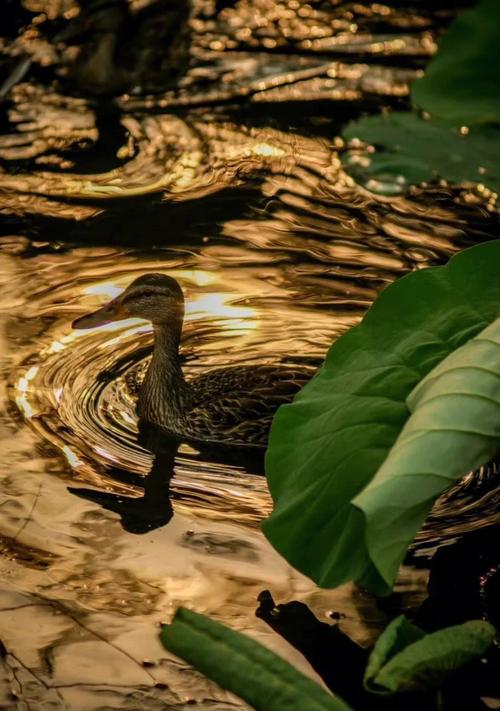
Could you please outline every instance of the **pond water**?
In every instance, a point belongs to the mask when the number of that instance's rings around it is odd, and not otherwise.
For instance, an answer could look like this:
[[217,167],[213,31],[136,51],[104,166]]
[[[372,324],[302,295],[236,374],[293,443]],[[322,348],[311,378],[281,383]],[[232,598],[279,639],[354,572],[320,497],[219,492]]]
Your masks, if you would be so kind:
[[[193,21],[193,51],[196,61],[177,89],[145,98],[139,91],[114,100],[96,100],[29,76],[13,87],[2,109],[0,196],[3,218],[0,252],[1,443],[3,455],[0,496],[0,637],[7,651],[2,668],[1,708],[95,710],[99,709],[238,708],[243,705],[160,648],[157,627],[182,604],[255,636],[312,675],[306,660],[255,616],[258,593],[269,588],[277,601],[302,600],[324,622],[340,611],[342,630],[364,646],[373,640],[387,616],[372,597],[353,586],[323,591],[288,566],[263,538],[258,525],[272,508],[264,477],[242,465],[210,461],[186,444],[177,451],[172,481],[164,463],[138,444],[133,383],[140,379],[151,352],[150,324],[131,319],[89,331],[72,330],[73,319],[98,307],[141,274],[161,271],[176,277],[184,289],[188,309],[182,347],[187,375],[230,364],[283,363],[318,366],[332,341],[357,323],[382,287],[408,271],[445,262],[457,249],[497,236],[498,215],[478,191],[437,186],[390,198],[376,197],[354,183],[342,169],[340,129],[347,119],[375,106],[404,101],[408,83],[433,50],[437,34],[451,16],[444,5],[436,11],[342,9],[337,32],[325,21],[323,4],[287,4],[295,35],[283,31],[239,33],[279,3],[239,3],[232,9],[206,4]],[[498,519],[496,470],[468,477],[438,502],[397,582],[401,607],[414,606],[425,597],[426,568],[420,563],[436,545]],[[26,3],[33,12],[46,12],[58,3]],[[300,7],[310,8],[314,18],[297,15]]]

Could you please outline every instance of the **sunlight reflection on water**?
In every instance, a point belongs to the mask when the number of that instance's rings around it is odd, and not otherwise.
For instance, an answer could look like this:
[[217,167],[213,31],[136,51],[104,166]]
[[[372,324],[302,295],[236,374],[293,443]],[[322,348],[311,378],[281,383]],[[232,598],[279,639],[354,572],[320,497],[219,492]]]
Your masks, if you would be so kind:
[[[463,187],[414,189],[410,195],[384,199],[358,187],[342,170],[340,123],[371,101],[398,101],[436,44],[432,11],[372,6],[353,21],[354,6],[322,4],[298,19],[270,0],[245,1],[223,8],[215,23],[203,14],[195,18],[194,51],[199,62],[177,88],[153,95],[127,94],[116,99],[111,119],[95,100],[66,95],[56,87],[25,81],[12,89],[6,116],[9,130],[0,136],[0,195],[6,227],[0,240],[0,362],[3,383],[0,434],[4,457],[0,503],[0,623],[3,643],[23,661],[33,703],[50,701],[55,709],[98,711],[106,699],[110,708],[157,709],[159,704],[188,708],[188,699],[216,700],[218,709],[235,708],[222,692],[164,653],[156,638],[156,628],[180,603],[214,616],[265,641],[311,674],[306,661],[253,617],[258,593],[269,587],[278,600],[303,599],[324,622],[332,610],[343,612],[342,629],[366,645],[387,616],[369,595],[350,586],[325,592],[292,570],[265,541],[257,528],[271,506],[264,479],[238,465],[206,460],[195,448],[183,445],[176,457],[171,492],[160,491],[157,509],[174,509],[168,526],[160,516],[143,536],[128,532],[116,511],[67,491],[90,486],[97,494],[120,497],[125,508],[141,501],[153,456],[138,443],[133,385],[143,377],[152,345],[151,325],[132,319],[89,330],[71,330],[72,320],[114,298],[138,275],[160,271],[178,278],[188,300],[182,352],[188,377],[222,365],[279,362],[317,367],[333,340],[357,323],[382,288],[406,272],[443,262],[458,249],[497,234],[498,218],[485,199]],[[495,519],[498,495],[495,481],[485,484],[479,504],[474,482],[466,479],[461,489],[444,496],[419,540],[422,547]],[[413,604],[425,594],[426,571],[405,567],[397,584],[404,606]],[[54,10],[54,3],[30,0],[37,12]],[[246,98],[245,110],[226,102]],[[325,31],[325,5],[333,14]],[[262,33],[249,32],[260,17]],[[47,67],[56,66],[57,57],[48,54]],[[154,668],[141,665],[146,658],[155,660]],[[255,107],[269,103],[264,117]],[[379,56],[404,66],[379,63]],[[330,102],[325,110],[310,99]],[[31,39],[23,38],[28,50],[35,52]]]

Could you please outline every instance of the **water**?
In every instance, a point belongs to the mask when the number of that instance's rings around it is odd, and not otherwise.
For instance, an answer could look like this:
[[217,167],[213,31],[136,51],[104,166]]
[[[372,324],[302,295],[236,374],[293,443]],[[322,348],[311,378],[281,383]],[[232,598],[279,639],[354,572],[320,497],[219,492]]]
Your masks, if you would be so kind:
[[[258,525],[272,507],[264,479],[239,465],[207,460],[184,444],[176,455],[173,481],[153,475],[153,456],[139,445],[131,383],[141,379],[150,354],[152,336],[149,324],[129,320],[91,331],[72,331],[71,321],[105,302],[139,275],[159,270],[178,278],[187,298],[187,315],[182,347],[186,371],[190,376],[218,366],[278,362],[317,366],[334,339],[358,322],[381,288],[408,271],[444,262],[458,249],[496,235],[499,217],[478,192],[465,187],[420,189],[405,197],[377,198],[358,186],[341,170],[341,123],[376,101],[399,101],[450,13],[392,11],[380,30],[377,18],[357,18],[357,26],[339,33],[337,42],[317,29],[322,16],[296,24],[286,43],[272,20],[256,46],[247,31],[249,5],[241,3],[214,16],[200,13],[193,26],[193,50],[199,61],[178,89],[145,98],[142,93],[123,96],[112,106],[31,81],[14,86],[5,114],[0,146],[3,224],[0,242],[2,407],[0,429],[3,457],[0,500],[0,632],[6,650],[2,703],[14,709],[13,692],[28,709],[133,709],[234,708],[242,705],[164,651],[157,640],[158,627],[181,603],[255,636],[311,674],[307,661],[254,617],[258,593],[269,588],[277,601],[302,600],[324,621],[333,610],[343,613],[341,628],[362,645],[370,643],[387,616],[370,596],[348,585],[334,591],[320,590],[286,564],[261,536]],[[413,552],[422,557],[439,543],[497,520],[498,489],[494,470],[468,479],[439,501]],[[397,585],[403,607],[415,605],[425,596],[426,569],[407,565]],[[251,21],[271,11],[266,1]]]

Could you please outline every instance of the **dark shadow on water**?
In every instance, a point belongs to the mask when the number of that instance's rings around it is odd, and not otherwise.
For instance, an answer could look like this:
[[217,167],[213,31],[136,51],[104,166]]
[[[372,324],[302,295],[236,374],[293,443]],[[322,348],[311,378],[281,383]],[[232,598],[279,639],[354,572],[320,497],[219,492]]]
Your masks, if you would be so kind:
[[[223,188],[216,194],[185,201],[173,202],[165,201],[162,195],[149,195],[127,199],[119,198],[106,200],[106,209],[89,220],[67,220],[63,214],[59,217],[41,214],[6,215],[0,227],[0,235],[25,234],[34,239],[50,242],[59,242],[68,246],[81,245],[91,246],[104,244],[114,246],[133,247],[137,249],[138,244],[145,248],[189,245],[198,247],[206,244],[205,235],[210,235],[210,245],[219,241],[233,245],[235,240],[222,236],[223,225],[228,221],[250,214],[251,208],[259,205],[261,179],[256,177],[246,188]],[[59,206],[53,209],[72,208],[77,212],[80,206],[95,206],[91,201],[61,197],[56,201]]]
[[430,631],[452,625],[460,624],[468,620],[485,618],[497,627],[500,623],[500,596],[498,595],[500,575],[500,525],[493,525],[466,534],[453,544],[439,548],[431,560],[428,588],[429,596],[420,609],[418,615],[418,624]]
[[170,484],[174,473],[174,462],[178,444],[174,442],[171,449],[154,455],[151,471],[145,478],[117,468],[112,469],[109,473],[115,480],[125,483],[132,483],[143,488],[143,494],[139,497],[130,497],[86,488],[68,487],[69,492],[83,498],[94,502],[106,509],[119,514],[122,527],[128,532],[136,534],[143,534],[166,525],[172,519],[173,511],[171,500]]
[[259,606],[256,611],[256,616],[266,622],[269,626],[302,654],[332,692],[357,709],[389,710],[402,708],[415,711],[426,708],[430,711],[435,708],[431,695],[400,694],[393,697],[381,696],[367,692],[364,687],[363,678],[370,650],[363,648],[352,640],[336,625],[320,621],[304,603],[295,600],[284,604],[276,604],[269,591],[263,591],[259,596]]
[[[276,604],[270,592],[266,590],[259,595],[256,616],[261,619],[304,656],[329,689],[354,708],[366,711],[394,711],[404,709],[412,711],[454,711],[461,709],[476,711],[486,708],[479,697],[487,688],[487,695],[497,697],[499,692],[497,671],[500,657],[499,650],[493,645],[482,660],[475,660],[450,675],[441,689],[441,698],[433,690],[423,693],[399,693],[388,696],[371,693],[364,688],[364,674],[371,650],[361,647],[348,637],[337,625],[320,621],[304,603],[298,601]],[[342,619],[341,615],[332,613],[333,620]],[[444,620],[440,628],[447,626]]]
[[[153,453],[153,462],[149,474],[145,477],[124,469],[115,467],[107,470],[108,475],[116,481],[144,489],[141,497],[131,497],[93,489],[76,487],[68,487],[69,492],[84,499],[92,501],[120,516],[120,523],[125,531],[135,534],[144,534],[167,525],[173,516],[172,500],[177,497],[170,487],[175,471],[175,460],[182,440],[168,435],[153,427],[141,424],[138,439],[141,446]],[[221,446],[196,443],[203,461],[241,466],[249,473],[260,475],[264,473],[264,450],[259,448]]]

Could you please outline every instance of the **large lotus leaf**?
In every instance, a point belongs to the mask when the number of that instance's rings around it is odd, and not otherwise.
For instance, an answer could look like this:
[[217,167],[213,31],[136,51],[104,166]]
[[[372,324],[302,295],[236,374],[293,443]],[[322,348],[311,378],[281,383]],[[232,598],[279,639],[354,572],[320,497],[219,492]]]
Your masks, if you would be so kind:
[[371,653],[365,674],[365,684],[368,690],[383,694],[433,688],[439,686],[447,675],[484,653],[492,643],[495,637],[495,628],[485,621],[475,620],[427,634],[406,620],[405,616],[400,616],[391,622],[378,639]]
[[331,695],[312,680],[301,673],[287,662],[257,642],[202,615],[180,608],[176,614],[172,624],[162,628],[161,641],[168,650],[187,661],[208,677],[245,700],[258,711],[349,711],[350,707],[337,697]]
[[[405,553],[410,529],[398,530],[395,519],[400,515],[404,518],[409,491],[395,503],[400,505],[399,513],[393,511],[387,525],[392,525],[390,538],[376,525],[377,542],[367,539],[366,517],[352,502],[369,484],[388,456],[410,414],[406,401],[409,395],[433,368],[500,316],[500,241],[491,241],[461,252],[444,267],[433,267],[410,274],[392,284],[382,292],[360,324],[345,334],[332,346],[320,371],[298,394],[292,403],[281,407],[274,418],[266,459],[268,482],[275,504],[274,512],[263,524],[264,533],[279,552],[295,567],[324,587],[333,587],[352,579],[382,595],[391,589],[393,562]],[[387,545],[391,563],[373,560],[372,551]],[[411,486],[425,489],[431,485],[421,479],[411,481]],[[444,479],[432,476],[433,491],[444,484]]]
[[482,0],[472,9],[459,14],[440,41],[437,54],[427,67],[423,78],[415,82],[410,90],[413,103],[437,117],[443,118],[457,125],[470,125],[489,122],[500,123],[500,43],[499,39],[500,17],[500,2],[496,0]]
[[345,160],[348,170],[358,181],[366,183],[375,192],[389,192],[426,181],[430,182],[445,179],[452,184],[481,183],[495,192],[500,192],[500,129],[489,127],[475,127],[466,135],[461,135],[458,129],[437,120],[424,120],[409,112],[393,112],[388,115],[365,117],[348,125],[343,134],[348,139],[357,138],[376,147],[375,153],[364,155],[361,161],[353,153],[346,153]]
[[366,519],[366,543],[371,559],[382,577],[389,583],[394,579],[407,547],[423,522],[437,496],[467,471],[475,469],[493,457],[500,447],[500,318],[451,354],[424,379],[410,395],[407,402],[412,413],[401,433],[375,477],[362,493],[352,502],[363,511]]

